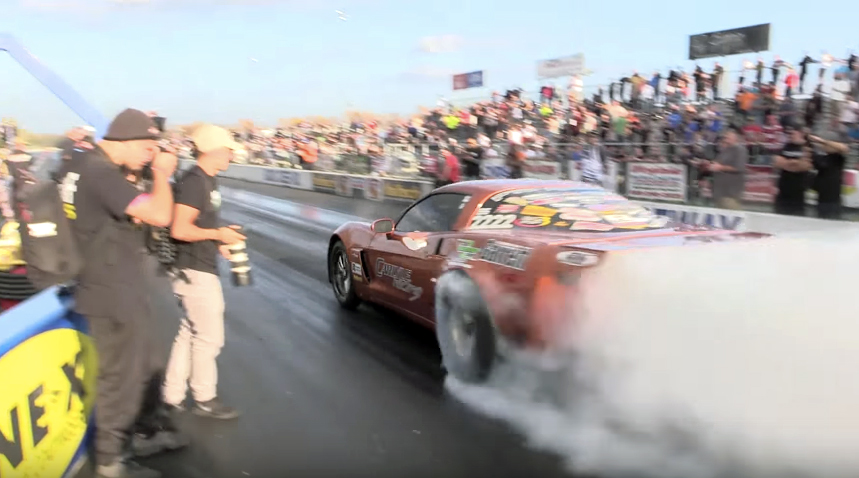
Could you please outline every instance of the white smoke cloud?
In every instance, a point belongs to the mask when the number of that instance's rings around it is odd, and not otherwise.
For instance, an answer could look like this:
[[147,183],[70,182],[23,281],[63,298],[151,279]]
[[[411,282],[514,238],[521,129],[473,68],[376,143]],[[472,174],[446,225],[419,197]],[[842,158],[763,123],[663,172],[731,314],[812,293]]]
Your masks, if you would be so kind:
[[441,53],[450,53],[458,51],[465,45],[465,40],[462,36],[453,34],[449,34],[445,35],[422,37],[419,43],[419,49],[426,53],[438,54]]
[[534,446],[563,455],[573,471],[596,473],[607,477],[688,478],[809,478],[814,477],[843,478],[859,476],[859,456],[854,449],[859,440],[859,381],[855,377],[859,354],[859,307],[855,300],[859,267],[859,235],[832,232],[809,239],[793,238],[648,251],[611,257],[581,280],[582,295],[571,315],[578,325],[567,334],[574,348],[564,373],[534,372],[521,364],[498,370],[489,386],[468,386],[449,380],[453,395],[489,414],[507,419],[524,433]]

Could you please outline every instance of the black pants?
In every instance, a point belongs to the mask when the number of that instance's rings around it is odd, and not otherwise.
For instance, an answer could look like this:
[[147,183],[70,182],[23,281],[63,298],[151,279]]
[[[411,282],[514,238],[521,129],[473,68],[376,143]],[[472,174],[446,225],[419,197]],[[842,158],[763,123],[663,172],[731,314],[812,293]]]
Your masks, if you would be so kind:
[[129,304],[122,317],[88,317],[89,326],[99,357],[99,371],[97,383],[95,452],[97,465],[109,465],[121,457],[127,445],[130,431],[140,411],[143,394],[149,380],[149,340],[141,333],[148,317],[148,309],[140,306],[133,307]]
[[774,204],[774,211],[776,214],[796,216],[804,216],[806,215],[804,198],[785,198],[777,197]]
[[817,205],[818,217],[822,219],[827,219],[840,220],[842,217],[842,204],[839,202],[821,202],[819,201]]

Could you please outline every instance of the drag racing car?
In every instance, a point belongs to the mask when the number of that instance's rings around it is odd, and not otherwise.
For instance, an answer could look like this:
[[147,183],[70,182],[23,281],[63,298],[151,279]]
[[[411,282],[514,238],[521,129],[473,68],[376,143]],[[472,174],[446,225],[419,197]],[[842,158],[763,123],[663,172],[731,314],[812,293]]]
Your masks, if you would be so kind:
[[484,382],[499,358],[512,348],[541,350],[552,346],[553,335],[566,319],[567,302],[575,297],[576,284],[584,269],[598,266],[606,254],[663,246],[764,237],[764,234],[742,233],[677,223],[619,195],[592,185],[569,181],[510,180],[486,180],[457,183],[439,188],[409,206],[397,219],[379,219],[372,223],[350,222],[339,227],[331,236],[328,252],[328,276],[336,298],[343,308],[354,309],[363,301],[378,304],[435,329],[446,370],[462,381]]

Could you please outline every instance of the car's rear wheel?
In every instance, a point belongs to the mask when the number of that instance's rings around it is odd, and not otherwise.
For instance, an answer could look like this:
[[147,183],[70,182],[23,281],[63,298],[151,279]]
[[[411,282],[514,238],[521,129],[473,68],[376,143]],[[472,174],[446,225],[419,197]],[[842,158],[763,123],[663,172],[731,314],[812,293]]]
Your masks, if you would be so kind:
[[360,305],[361,301],[355,291],[351,268],[351,264],[349,260],[347,251],[342,241],[337,241],[329,252],[328,266],[329,268],[329,277],[335,297],[343,308],[350,310],[354,310]]
[[485,381],[491,372],[497,357],[496,334],[488,308],[480,294],[477,284],[463,272],[453,271],[445,274],[438,280],[436,292],[436,333],[445,368],[456,378],[466,383],[480,383]]

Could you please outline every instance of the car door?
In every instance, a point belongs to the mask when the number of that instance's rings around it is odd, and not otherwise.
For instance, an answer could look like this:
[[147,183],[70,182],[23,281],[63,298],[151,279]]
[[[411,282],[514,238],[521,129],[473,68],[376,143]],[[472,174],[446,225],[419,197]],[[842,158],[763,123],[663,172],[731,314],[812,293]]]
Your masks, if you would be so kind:
[[376,234],[371,241],[368,253],[371,292],[378,301],[414,318],[433,321],[434,283],[444,259],[438,252],[441,239],[451,232],[470,196],[459,193],[438,193],[428,196],[407,209],[396,223],[392,232]]

